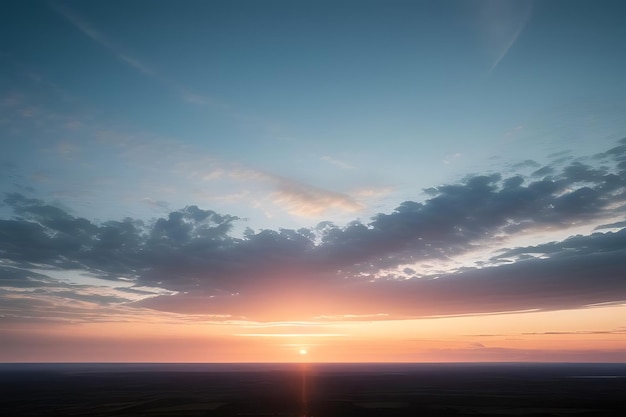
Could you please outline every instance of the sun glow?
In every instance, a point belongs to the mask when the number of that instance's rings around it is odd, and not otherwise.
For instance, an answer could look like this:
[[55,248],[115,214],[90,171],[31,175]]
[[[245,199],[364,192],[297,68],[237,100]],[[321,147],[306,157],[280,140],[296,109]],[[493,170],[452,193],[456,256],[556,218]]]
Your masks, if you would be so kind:
[[306,349],[302,348],[299,350],[299,354],[305,356],[303,355],[307,355],[307,353],[308,353]]

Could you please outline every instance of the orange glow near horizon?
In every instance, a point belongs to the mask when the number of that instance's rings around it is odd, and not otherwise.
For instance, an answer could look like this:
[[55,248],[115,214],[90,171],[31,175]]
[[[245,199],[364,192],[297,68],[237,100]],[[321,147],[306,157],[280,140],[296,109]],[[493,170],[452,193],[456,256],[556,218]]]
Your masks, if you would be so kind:
[[626,361],[626,329],[622,318],[626,316],[626,305],[560,311],[400,320],[269,323],[245,322],[158,322],[158,315],[149,323],[118,322],[53,325],[42,327],[33,325],[10,328],[16,348],[7,343],[1,351],[0,362],[38,362],[43,361],[84,362],[298,362],[306,358],[306,362],[402,362],[489,361]]

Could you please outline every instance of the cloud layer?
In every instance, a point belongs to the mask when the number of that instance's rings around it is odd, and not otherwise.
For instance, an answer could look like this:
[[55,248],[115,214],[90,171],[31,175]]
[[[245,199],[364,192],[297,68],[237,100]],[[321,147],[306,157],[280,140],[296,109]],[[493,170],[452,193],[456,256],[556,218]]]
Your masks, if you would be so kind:
[[[556,165],[539,168],[545,176],[474,175],[457,184],[443,185],[427,190],[430,198],[422,202],[406,201],[390,213],[379,213],[368,222],[354,221],[342,227],[325,221],[312,228],[248,231],[240,238],[231,233],[240,218],[190,206],[149,222],[129,218],[119,221],[95,222],[71,215],[67,210],[20,194],[8,194],[3,202],[13,211],[13,218],[0,220],[0,286],[5,307],[8,301],[25,304],[11,311],[15,312],[28,305],[33,315],[44,310],[36,306],[46,294],[59,296],[58,282],[50,276],[53,271],[77,271],[116,283],[125,283],[125,291],[145,291],[146,296],[133,299],[118,293],[87,294],[68,287],[62,295],[69,300],[113,304],[182,313],[213,314],[257,320],[290,320],[342,315],[349,317],[416,317],[573,308],[626,300],[626,281],[622,278],[626,265],[626,229],[622,229],[626,198],[626,138],[610,150],[560,168]],[[574,236],[560,241],[507,248],[501,247],[516,237],[566,230],[583,225],[608,232]],[[460,267],[429,273],[405,265],[433,264],[458,259],[481,248],[498,248],[486,262],[465,263]],[[281,179],[286,193],[293,193],[289,181]]]

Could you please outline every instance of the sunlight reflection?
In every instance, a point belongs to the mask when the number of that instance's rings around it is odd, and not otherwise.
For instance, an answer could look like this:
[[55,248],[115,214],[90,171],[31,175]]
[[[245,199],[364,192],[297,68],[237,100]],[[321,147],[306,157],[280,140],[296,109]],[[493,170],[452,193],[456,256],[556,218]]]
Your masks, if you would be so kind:
[[[306,417],[308,414],[308,406],[307,383],[307,379],[308,363],[304,361],[301,365],[301,410],[300,417]],[[306,352],[305,348],[300,351],[305,351]],[[305,354],[300,353],[303,355]]]

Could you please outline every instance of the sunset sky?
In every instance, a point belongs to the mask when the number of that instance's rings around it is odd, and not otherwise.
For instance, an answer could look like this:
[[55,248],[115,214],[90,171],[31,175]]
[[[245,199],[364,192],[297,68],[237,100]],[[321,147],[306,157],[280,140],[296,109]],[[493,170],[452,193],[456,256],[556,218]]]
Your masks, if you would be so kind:
[[0,362],[243,362],[626,361],[626,3],[622,1],[227,0],[0,1]]

